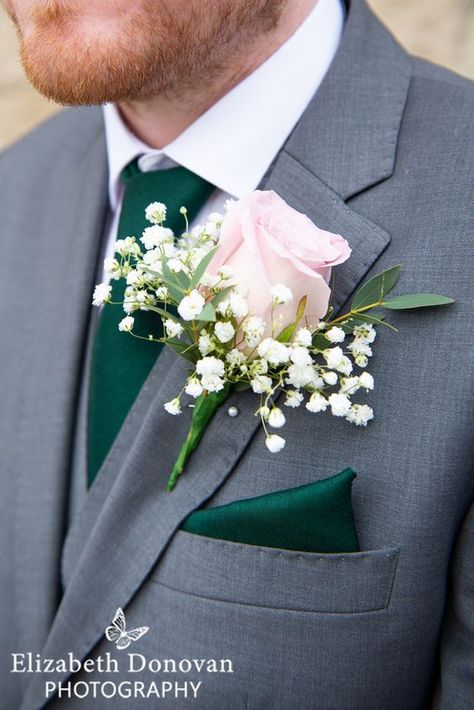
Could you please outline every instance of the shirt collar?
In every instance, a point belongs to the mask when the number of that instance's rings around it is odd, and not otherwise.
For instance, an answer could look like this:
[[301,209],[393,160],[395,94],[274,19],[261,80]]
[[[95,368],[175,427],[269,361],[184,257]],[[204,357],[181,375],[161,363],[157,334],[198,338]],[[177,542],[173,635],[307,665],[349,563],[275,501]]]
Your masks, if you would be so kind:
[[343,29],[344,13],[341,0],[318,0],[313,10],[292,36],[258,68],[217,102],[173,141],[161,150],[152,149],[137,138],[124,123],[117,108],[111,104],[104,105],[104,114],[109,170],[109,196],[112,209],[116,210],[121,192],[120,173],[129,162],[141,155],[140,168],[144,171],[178,164],[194,172],[225,192],[238,198],[256,188],[320,85],[335,55]]

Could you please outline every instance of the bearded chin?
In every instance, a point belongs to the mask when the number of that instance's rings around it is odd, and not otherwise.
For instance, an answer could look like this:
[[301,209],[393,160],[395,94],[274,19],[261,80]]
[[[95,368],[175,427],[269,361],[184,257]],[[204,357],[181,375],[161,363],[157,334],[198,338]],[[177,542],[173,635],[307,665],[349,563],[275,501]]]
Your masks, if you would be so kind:
[[41,0],[32,13],[31,30],[23,33],[19,27],[20,57],[27,77],[32,85],[47,98],[64,105],[92,105],[129,100],[140,100],[159,95],[168,95],[176,99],[211,86],[218,76],[233,68],[233,57],[253,39],[275,28],[285,0],[219,0],[202,20],[202,1],[187,0],[185,17],[171,10],[166,2],[154,0],[137,0],[129,5],[129,11],[113,17],[97,17],[92,21],[87,15],[80,0]]
[[160,82],[160,72],[156,70],[163,64],[156,52],[142,45],[139,50],[121,46],[122,42],[106,41],[100,37],[87,38],[87,44],[81,43],[79,38],[70,37],[65,39],[54,27],[53,30],[36,32],[20,40],[20,57],[26,76],[36,90],[49,99],[59,104],[72,106],[83,105],[96,105],[108,102],[116,102],[126,99],[140,99],[154,91],[163,92],[167,89],[166,82]]

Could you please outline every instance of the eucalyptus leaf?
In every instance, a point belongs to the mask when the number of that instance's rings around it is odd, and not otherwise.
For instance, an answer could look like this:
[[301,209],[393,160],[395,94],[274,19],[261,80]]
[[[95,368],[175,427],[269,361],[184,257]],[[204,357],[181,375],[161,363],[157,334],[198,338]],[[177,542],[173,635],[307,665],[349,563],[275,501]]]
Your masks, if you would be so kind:
[[217,307],[221,302],[225,300],[230,293],[234,290],[235,286],[231,285],[223,289],[213,298],[212,303],[214,307]]
[[364,284],[356,293],[352,302],[351,310],[357,310],[382,301],[384,296],[390,292],[396,284],[400,275],[401,265],[397,265],[386,270],[375,276]]
[[210,303],[206,303],[202,310],[200,314],[193,319],[196,321],[210,321],[214,322],[216,319],[216,314],[214,306]]
[[383,302],[383,307],[394,310],[399,310],[417,308],[442,306],[454,303],[454,299],[441,295],[429,293],[417,293],[415,294],[408,294],[399,296]]
[[319,350],[324,350],[334,345],[321,333],[317,333],[313,336],[312,343],[313,347]]
[[180,356],[185,359],[195,364],[201,356],[196,346],[191,346],[188,344],[175,339],[167,339],[165,344],[169,347]]
[[176,276],[170,269],[165,258],[163,258],[162,261],[163,279],[171,295],[178,301],[182,300],[182,298],[186,293],[186,289],[177,281]]
[[200,282],[206,270],[219,247],[217,245],[207,253],[202,259],[198,265],[191,280],[189,284],[189,289],[194,289]]

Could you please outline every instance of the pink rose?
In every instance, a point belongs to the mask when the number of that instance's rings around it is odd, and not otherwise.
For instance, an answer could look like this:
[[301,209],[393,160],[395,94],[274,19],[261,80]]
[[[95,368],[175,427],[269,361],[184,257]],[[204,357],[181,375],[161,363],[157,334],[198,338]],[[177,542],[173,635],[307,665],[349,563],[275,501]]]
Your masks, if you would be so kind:
[[320,229],[305,215],[292,208],[274,191],[261,191],[257,190],[234,203],[225,215],[221,230],[220,247],[210,266],[211,273],[215,274],[224,263],[233,270],[232,283],[248,287],[247,300],[250,313],[262,317],[270,330],[272,301],[271,287],[281,283],[292,290],[294,301],[276,307],[275,314],[282,319],[277,326],[279,331],[294,321],[298,303],[303,296],[307,295],[306,317],[311,325],[315,326],[327,311],[330,297],[329,282],[331,267],[342,263],[349,258],[351,250],[346,240],[339,235]]

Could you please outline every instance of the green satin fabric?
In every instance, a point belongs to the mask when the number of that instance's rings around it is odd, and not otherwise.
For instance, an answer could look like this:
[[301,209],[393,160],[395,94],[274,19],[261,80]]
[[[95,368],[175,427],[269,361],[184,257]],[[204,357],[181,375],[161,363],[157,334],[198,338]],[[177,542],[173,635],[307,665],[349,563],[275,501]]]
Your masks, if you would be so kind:
[[[153,343],[135,338],[127,333],[119,332],[118,325],[125,314],[121,305],[106,305],[101,313],[93,345],[88,416],[88,482],[92,484],[137,395],[163,347],[161,343]],[[135,162],[127,167],[122,174],[125,187],[117,235],[121,238],[131,235],[140,237],[145,227],[150,225],[145,218],[145,207],[153,201],[163,202],[168,206],[165,225],[179,235],[185,230],[185,221],[179,210],[183,204],[187,207],[189,221],[193,219],[215,188],[209,183],[183,167],[140,173]],[[135,322],[134,332],[146,338],[151,332],[156,338],[161,336],[161,320],[155,313],[143,311],[134,312]],[[112,301],[123,301],[126,282],[114,280],[112,284]]]
[[186,520],[180,529],[194,534],[246,544],[298,551],[328,553],[357,552],[359,548],[351,501],[351,487],[356,474],[348,468],[337,475],[305,485],[235,502],[222,506],[195,511]]

